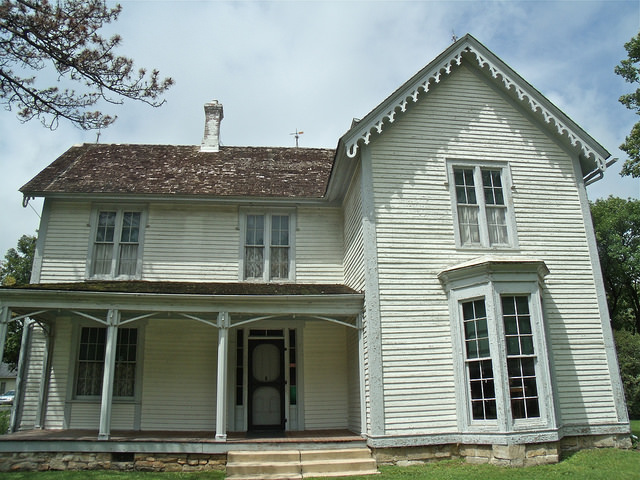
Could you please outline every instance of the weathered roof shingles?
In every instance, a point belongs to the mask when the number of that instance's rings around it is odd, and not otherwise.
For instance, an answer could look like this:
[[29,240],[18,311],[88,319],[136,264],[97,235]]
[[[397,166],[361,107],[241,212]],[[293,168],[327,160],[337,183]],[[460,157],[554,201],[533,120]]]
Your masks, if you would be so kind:
[[221,147],[219,152],[201,152],[199,146],[115,144],[85,144],[71,148],[20,189],[26,196],[45,196],[49,194],[130,194],[206,196],[310,198],[321,198],[325,193],[335,154],[334,149],[259,147]]

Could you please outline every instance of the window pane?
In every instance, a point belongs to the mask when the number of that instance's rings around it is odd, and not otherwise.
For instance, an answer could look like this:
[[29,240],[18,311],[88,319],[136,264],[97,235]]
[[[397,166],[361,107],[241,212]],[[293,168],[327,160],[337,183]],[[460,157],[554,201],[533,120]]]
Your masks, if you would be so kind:
[[289,247],[272,247],[270,254],[270,279],[287,279],[289,271]]
[[457,204],[462,204],[473,205],[477,204],[474,180],[473,169],[454,169],[454,175],[456,192]]
[[116,212],[100,212],[98,216],[98,224],[96,234],[96,242],[113,242],[114,238],[115,226]]
[[496,244],[508,244],[508,233],[506,217],[506,207],[491,207],[487,206],[486,210],[487,220],[487,225],[489,233],[489,240],[491,245]]
[[262,278],[263,274],[264,260],[264,247],[249,247],[249,246],[245,248],[245,278]]
[[138,244],[121,244],[120,249],[118,275],[135,275],[137,271]]
[[123,215],[123,224],[121,236],[121,242],[126,242],[137,243],[139,235],[141,212],[125,212]]
[[271,226],[271,245],[276,246],[289,246],[289,216],[273,215],[271,218],[272,223]]
[[509,378],[509,389],[511,401],[511,411],[513,419],[540,417],[535,369],[534,347],[529,310],[529,297],[525,295],[517,296],[503,296],[501,300],[503,313],[503,319],[505,327],[507,352],[507,367]]
[[500,170],[488,170],[482,169],[482,178],[486,205],[504,205],[504,201],[501,178],[501,174]]
[[477,206],[458,206],[458,218],[461,242],[462,245],[473,244],[480,244],[480,232],[478,220],[478,213],[479,211]]
[[264,215],[247,215],[246,238],[245,244],[248,246],[260,246],[264,245]]

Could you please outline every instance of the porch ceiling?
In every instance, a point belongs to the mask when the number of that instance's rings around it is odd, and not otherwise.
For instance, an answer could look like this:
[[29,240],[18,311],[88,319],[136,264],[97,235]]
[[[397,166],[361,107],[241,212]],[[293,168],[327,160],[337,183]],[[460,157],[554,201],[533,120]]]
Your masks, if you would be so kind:
[[122,281],[121,281],[52,283],[0,288],[0,307],[10,307],[14,312],[25,314],[34,309],[76,309],[99,310],[112,309],[148,312],[215,313],[223,311],[231,313],[279,315],[284,314],[342,315],[356,315],[362,312],[364,295],[346,286],[333,284],[271,284],[241,282],[231,283]]

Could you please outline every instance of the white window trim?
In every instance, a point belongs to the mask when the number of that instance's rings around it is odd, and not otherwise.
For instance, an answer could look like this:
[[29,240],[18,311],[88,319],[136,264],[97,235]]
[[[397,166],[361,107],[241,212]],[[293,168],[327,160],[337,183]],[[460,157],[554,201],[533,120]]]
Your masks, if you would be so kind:
[[[512,197],[513,187],[510,168],[508,162],[470,160],[464,159],[446,159],[447,185],[450,191],[456,247],[467,250],[499,250],[506,249],[510,250],[518,248],[517,229]],[[460,228],[454,172],[454,168],[474,168],[474,181],[479,209],[480,244],[463,245],[460,233]],[[487,169],[500,170],[506,211],[507,231],[509,241],[505,244],[490,245],[486,211],[486,203],[484,197],[484,190],[482,186],[481,169]]]
[[[101,400],[101,395],[76,395],[77,388],[78,360],[82,327],[97,328],[107,328],[103,324],[86,320],[82,320],[73,322],[72,335],[70,373],[69,379],[72,379],[67,388],[67,398],[72,402],[82,402],[99,403]],[[130,323],[118,328],[133,328],[137,329],[136,361],[136,379],[134,385],[134,394],[132,397],[116,396],[113,397],[114,402],[123,403],[136,403],[140,401],[142,390],[143,359],[142,355],[144,350],[145,333],[147,322],[143,320]]]
[[[142,278],[142,270],[145,232],[147,223],[148,213],[148,209],[146,205],[124,205],[102,204],[93,206],[90,219],[89,245],[85,273],[85,278],[93,280],[134,280]],[[117,253],[120,240],[119,240],[122,227],[122,216],[125,211],[141,212],[139,237],[138,240],[138,254],[135,275],[115,275],[117,264]],[[99,213],[103,211],[116,211],[116,228],[114,234],[114,243],[110,274],[92,275],[92,267],[95,250],[95,244]]]
[[[452,340],[459,428],[461,432],[480,433],[512,432],[555,429],[557,424],[552,390],[549,359],[550,355],[547,344],[541,294],[542,288],[541,284],[542,278],[548,271],[543,261],[498,261],[482,259],[440,272],[439,278],[449,293],[449,307],[451,314]],[[540,417],[524,419],[512,419],[508,373],[506,369],[506,345],[502,316],[501,299],[503,295],[528,295],[536,361],[536,379],[539,403]],[[474,420],[472,416],[468,374],[466,366],[465,341],[462,316],[462,302],[485,298],[490,349],[494,373],[497,420]]]
[[[239,225],[240,229],[239,250],[239,264],[238,277],[239,281],[259,283],[282,283],[295,282],[295,254],[296,234],[295,236],[297,222],[295,209],[281,208],[243,208],[239,210]],[[260,279],[245,279],[244,275],[245,267],[245,259],[246,221],[247,215],[265,215],[265,243],[263,277]],[[289,215],[289,265],[288,278],[284,279],[270,279],[270,253],[271,215]]]

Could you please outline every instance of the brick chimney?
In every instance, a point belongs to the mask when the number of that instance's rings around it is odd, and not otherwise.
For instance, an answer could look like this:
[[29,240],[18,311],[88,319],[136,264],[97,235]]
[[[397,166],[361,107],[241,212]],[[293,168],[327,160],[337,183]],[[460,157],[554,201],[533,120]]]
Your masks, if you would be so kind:
[[213,101],[204,105],[205,115],[205,127],[203,140],[201,146],[200,151],[205,152],[218,152],[220,144],[220,123],[223,118],[223,106],[216,100]]

